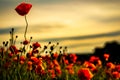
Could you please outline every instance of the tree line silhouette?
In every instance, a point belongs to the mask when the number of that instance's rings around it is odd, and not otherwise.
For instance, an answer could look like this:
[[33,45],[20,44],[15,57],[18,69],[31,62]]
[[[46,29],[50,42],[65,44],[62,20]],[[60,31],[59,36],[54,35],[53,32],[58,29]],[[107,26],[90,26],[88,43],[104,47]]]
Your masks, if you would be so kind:
[[120,63],[120,43],[116,41],[112,41],[110,42],[106,42],[104,45],[104,47],[96,47],[94,50],[93,54],[88,54],[76,55],[78,56],[78,60],[85,61],[85,60],[89,60],[89,57],[92,56],[98,56],[104,63],[105,60],[103,56],[105,53],[109,54],[110,56],[108,61],[111,62],[118,63],[116,64]]
[[110,56],[109,61],[113,62],[120,63],[120,43],[116,42],[118,41],[113,41],[111,42],[106,42],[104,47],[102,48],[98,47],[100,48],[96,47],[98,48],[95,48],[94,55],[99,56],[102,61],[104,61],[103,56],[104,53],[110,54]]

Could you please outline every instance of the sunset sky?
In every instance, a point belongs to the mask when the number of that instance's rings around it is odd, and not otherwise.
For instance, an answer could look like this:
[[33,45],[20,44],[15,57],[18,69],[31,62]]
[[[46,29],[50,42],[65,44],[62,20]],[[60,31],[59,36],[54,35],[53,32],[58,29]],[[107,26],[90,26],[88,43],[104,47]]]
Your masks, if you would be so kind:
[[54,42],[58,42],[63,46],[68,46],[68,52],[78,53],[89,52],[93,52],[95,47],[103,47],[105,42],[110,41],[116,40],[116,41],[120,42],[120,0],[0,0],[0,44],[1,46],[3,41],[8,41],[10,37],[9,32],[11,28],[15,28],[15,34],[19,36],[18,37],[17,43],[19,43],[24,40],[25,21],[24,17],[17,14],[14,9],[20,3],[24,1],[26,1],[32,4],[32,8],[27,16],[28,21],[29,25],[27,34],[27,38],[31,37],[32,36],[33,37],[33,41],[37,41],[41,43],[41,47],[42,46],[50,41]]

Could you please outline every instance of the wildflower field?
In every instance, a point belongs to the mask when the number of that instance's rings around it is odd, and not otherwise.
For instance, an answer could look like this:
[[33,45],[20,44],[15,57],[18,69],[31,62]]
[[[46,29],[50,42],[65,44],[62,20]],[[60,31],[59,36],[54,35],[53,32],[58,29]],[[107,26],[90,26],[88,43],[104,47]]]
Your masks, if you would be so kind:
[[[23,2],[15,8],[16,11],[19,15],[24,16],[26,22],[26,26],[24,36],[25,39],[21,42],[21,46],[19,47],[16,46],[16,41],[18,37],[19,36],[14,36],[14,31],[13,27],[12,30],[10,32],[10,40],[8,41],[3,42],[3,45],[1,45],[0,50],[0,80],[119,80],[120,78],[120,64],[114,63],[115,62],[110,62],[109,59],[112,56],[108,53],[104,53],[102,56],[104,60],[104,61],[101,60],[99,56],[94,56],[96,55],[89,56],[89,59],[83,61],[79,59],[79,56],[74,53],[67,53],[67,47],[61,46],[60,45],[60,44],[56,42],[57,43],[47,42],[49,43],[45,45],[41,45],[40,42],[31,42],[32,38],[32,37],[29,39],[26,38],[27,28],[28,28],[28,24],[26,16],[31,8],[32,6],[33,5],[25,2]],[[41,54],[45,53],[44,54],[44,55]]]
[[[74,53],[69,54],[68,55],[66,51],[67,47],[58,46],[61,45],[58,43],[54,44],[50,42],[47,45],[41,46],[39,42],[35,42],[31,43],[30,41],[26,40],[21,43],[22,46],[19,48],[16,47],[15,43],[12,43],[13,42],[15,42],[15,40],[11,41],[11,43],[11,44],[7,42],[3,42],[3,46],[0,49],[0,80],[119,80],[120,78],[120,65],[115,63],[109,62],[109,59],[110,55],[106,53],[102,56],[105,60],[105,62],[102,62],[98,56],[90,56],[89,59],[90,60],[80,61],[78,56]],[[41,55],[41,53],[45,53],[47,55]],[[57,46],[59,49],[56,51]]]

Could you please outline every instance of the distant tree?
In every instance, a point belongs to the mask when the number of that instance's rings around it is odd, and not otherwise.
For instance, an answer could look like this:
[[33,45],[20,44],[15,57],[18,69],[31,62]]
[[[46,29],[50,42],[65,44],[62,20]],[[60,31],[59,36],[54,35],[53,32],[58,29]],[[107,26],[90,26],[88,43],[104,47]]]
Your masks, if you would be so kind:
[[100,48],[95,48],[94,55],[98,56],[102,59],[100,60],[105,60],[103,58],[103,54],[106,53],[110,54],[110,56],[109,61],[116,62],[116,63],[120,63],[120,45],[117,41],[113,41],[111,42],[106,42],[104,47],[102,48],[98,47]]

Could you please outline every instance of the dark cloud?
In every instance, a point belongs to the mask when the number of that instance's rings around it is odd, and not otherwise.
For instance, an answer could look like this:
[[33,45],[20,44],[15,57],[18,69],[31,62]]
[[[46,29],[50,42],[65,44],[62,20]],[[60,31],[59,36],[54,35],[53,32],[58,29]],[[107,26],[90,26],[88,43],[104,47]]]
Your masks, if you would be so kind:
[[67,46],[70,48],[83,47],[87,47],[85,46],[89,47],[87,46],[93,46],[97,44],[97,45],[102,43],[104,42],[98,42],[96,43],[82,43],[69,45]]
[[[119,3],[120,1],[120,0],[30,0],[32,1],[27,1],[33,4],[33,5],[40,4],[38,5],[43,4],[53,4],[60,3],[73,2],[77,2],[75,1],[79,2],[92,3],[107,3],[105,4],[110,3]],[[1,12],[3,10],[5,10],[11,7],[15,7],[20,3],[24,1],[18,0],[0,0],[0,8]]]
[[7,29],[0,29],[0,34],[8,34],[10,30],[10,28],[5,28]]
[[51,3],[56,3],[65,2],[74,1],[72,0],[33,0],[35,1],[30,1],[34,3],[34,2],[37,3],[41,3],[39,4],[43,3],[41,4],[46,3],[44,4]]
[[[40,32],[51,31],[55,29],[56,27],[56,29],[60,29],[64,27],[65,27],[65,25],[56,23],[53,24],[55,25],[47,24],[42,24],[30,25],[29,29],[28,27],[28,32],[32,32],[30,31],[35,32]],[[33,28],[34,28],[34,29],[33,30]]]
[[46,42],[51,41],[58,41],[71,40],[80,40],[91,39],[95,38],[108,37],[120,36],[120,31],[116,31],[114,32],[104,33],[100,34],[88,35],[84,36],[80,36],[68,37],[56,38],[42,39],[38,41],[42,41],[45,42],[48,41]]
[[[8,27],[10,28],[6,28],[0,29],[0,35],[7,34],[9,34],[12,28],[13,27]],[[18,27],[14,28],[15,32],[17,32],[20,28],[21,27]]]
[[[32,32],[42,32],[54,30],[55,28],[59,29],[64,27],[64,25],[60,24],[48,25],[50,24],[38,24],[34,25],[29,25],[28,30],[27,30],[29,34],[32,30]],[[20,33],[24,31],[25,27],[9,27],[7,28],[0,28],[0,35],[3,34],[8,34],[10,32],[11,28],[14,28],[15,30],[15,32]]]
[[39,2],[46,3],[59,2],[65,2],[74,1],[78,1],[91,2],[120,2],[120,0],[35,0],[32,2]]
[[5,10],[11,7],[18,5],[18,3],[21,1],[15,0],[16,1],[8,0],[0,0],[0,8],[1,12],[3,10]]
[[113,2],[111,3],[116,2],[120,2],[120,0],[81,0],[79,1],[88,2],[100,2],[98,3],[105,2],[110,3]]
[[39,24],[31,25],[31,27],[38,28],[38,27],[42,29],[55,28],[63,28],[65,25],[57,23],[53,23],[55,24],[50,25],[52,24]]

